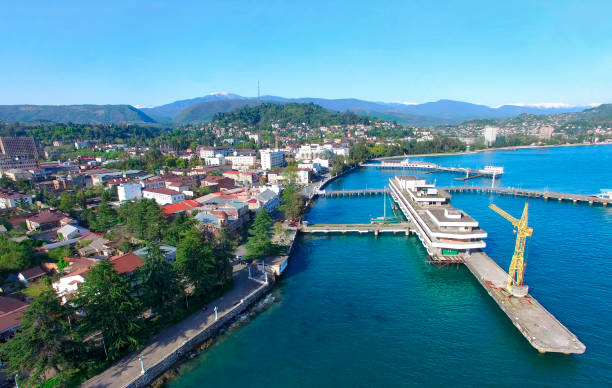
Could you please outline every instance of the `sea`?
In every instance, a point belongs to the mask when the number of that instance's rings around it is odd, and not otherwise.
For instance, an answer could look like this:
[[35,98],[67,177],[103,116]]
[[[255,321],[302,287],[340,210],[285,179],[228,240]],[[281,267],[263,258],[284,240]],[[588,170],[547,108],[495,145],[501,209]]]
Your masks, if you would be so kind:
[[[440,268],[425,263],[426,252],[416,237],[400,235],[301,235],[286,271],[268,299],[269,307],[236,330],[232,328],[218,338],[214,345],[180,367],[179,375],[167,384],[171,387],[368,387],[443,386],[540,387],[612,386],[612,207],[475,193],[455,193],[450,203],[472,215],[488,233],[486,252],[504,269],[509,265],[515,240],[511,224],[487,207],[492,202],[519,218],[525,202],[529,202],[529,223],[535,230],[527,244],[525,281],[532,295],[587,346],[582,355],[540,354],[534,350],[466,268],[459,266]],[[499,186],[595,195],[603,188],[612,188],[612,145],[504,150],[482,153],[412,158],[442,165],[481,168],[487,165],[504,166],[505,174],[494,182]],[[318,198],[305,218],[311,223],[368,223],[372,217],[392,214],[389,198],[373,197]],[[394,175],[416,175],[412,172],[371,168],[360,168],[329,184],[328,190],[383,188]],[[447,173],[417,173],[438,186],[493,185],[489,177],[457,182],[458,175]]]

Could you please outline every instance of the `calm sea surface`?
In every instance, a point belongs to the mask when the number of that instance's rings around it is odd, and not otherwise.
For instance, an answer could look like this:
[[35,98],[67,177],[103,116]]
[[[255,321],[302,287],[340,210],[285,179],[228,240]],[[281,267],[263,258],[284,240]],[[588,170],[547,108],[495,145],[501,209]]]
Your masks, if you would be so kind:
[[[526,280],[532,294],[586,344],[586,354],[575,356],[541,355],[533,349],[464,267],[440,269],[424,263],[425,253],[417,238],[401,236],[346,235],[301,237],[285,275],[273,292],[276,302],[246,326],[221,337],[209,350],[182,366],[180,376],[168,385],[175,387],[225,386],[306,387],[337,386],[612,386],[612,208],[530,199],[530,221],[535,234],[528,242]],[[612,145],[505,151],[457,156],[418,158],[447,166],[482,167],[489,164],[505,166],[506,172],[496,185],[590,194],[612,186]],[[492,201],[515,216],[520,216],[525,199],[481,194],[454,194],[451,204],[471,214],[489,234],[485,251],[504,268],[508,266],[514,244],[511,224],[487,208]],[[383,213],[383,196],[364,198],[319,199],[306,218],[311,222],[364,222]],[[382,188],[391,176],[402,173],[369,168],[356,171],[330,185],[329,189]],[[464,185],[450,174],[419,174],[439,185]],[[468,180],[469,185],[491,185],[491,179]]]

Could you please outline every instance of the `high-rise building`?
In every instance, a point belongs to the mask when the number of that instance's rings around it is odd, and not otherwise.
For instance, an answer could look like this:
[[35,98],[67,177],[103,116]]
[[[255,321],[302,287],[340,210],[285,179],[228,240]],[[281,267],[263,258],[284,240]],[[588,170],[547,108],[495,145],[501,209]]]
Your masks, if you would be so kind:
[[496,140],[499,129],[500,128],[489,126],[485,126],[483,133],[485,144],[490,145],[494,144]]
[[33,169],[39,167],[38,154],[34,140],[32,137],[0,137],[0,171],[3,171],[11,169]]
[[549,125],[544,125],[539,128],[539,138],[544,139],[549,139],[551,138],[555,128]]
[[271,170],[275,168],[282,167],[284,164],[284,151],[277,149],[262,149],[260,151],[261,161],[261,165],[263,170]]

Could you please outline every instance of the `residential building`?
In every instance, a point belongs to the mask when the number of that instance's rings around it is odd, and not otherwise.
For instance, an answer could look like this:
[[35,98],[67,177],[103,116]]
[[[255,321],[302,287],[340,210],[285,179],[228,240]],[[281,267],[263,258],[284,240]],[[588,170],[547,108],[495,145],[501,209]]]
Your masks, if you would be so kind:
[[0,189],[0,209],[6,209],[18,207],[20,205],[28,206],[32,204],[33,196],[16,192],[9,190]]
[[23,169],[27,170],[32,169],[37,169],[39,166],[38,153],[33,137],[0,137],[0,171],[15,169]]
[[58,237],[62,240],[68,240],[84,236],[91,232],[88,229],[78,225],[66,224],[57,230]]
[[222,176],[210,175],[201,180],[201,187],[210,186],[213,191],[219,190],[230,189],[235,187],[235,183],[232,179]]
[[29,306],[28,304],[15,298],[0,296],[0,338],[5,340],[12,336],[20,325],[22,316]]
[[499,131],[498,127],[489,126],[485,126],[484,130],[483,128],[483,133],[485,144],[490,146],[494,144],[496,140]]
[[263,170],[271,170],[280,167],[284,166],[284,151],[276,149],[262,149],[260,151],[261,161],[261,165]]
[[117,192],[119,201],[122,202],[142,198],[142,185],[135,183],[124,183],[117,186]]
[[141,267],[144,263],[143,259],[139,256],[133,253],[127,253],[125,254],[111,257],[109,260],[115,270],[119,274],[132,274],[136,270]]
[[178,202],[185,200],[185,194],[177,191],[166,188],[147,188],[142,190],[142,194],[143,198],[154,199],[159,205],[163,205],[170,204]]
[[199,154],[201,159],[211,158],[215,157],[219,155],[223,157],[229,155],[233,152],[233,149],[229,147],[218,147],[215,146],[211,147],[201,147],[199,150]]
[[46,275],[46,272],[38,265],[32,268],[19,272],[17,276],[19,281],[26,285]]
[[77,258],[65,257],[64,259],[70,264],[64,270],[64,275],[52,283],[52,287],[61,299],[63,304],[65,303],[77,292],[79,284],[82,284],[85,280],[87,275],[87,271],[98,263],[97,260],[85,258]]
[[[177,248],[173,246],[163,244],[159,246],[159,247],[165,259],[170,263],[174,263],[176,260]],[[147,255],[148,251],[148,247],[144,247],[132,252],[136,255],[144,259]]]
[[225,157],[225,161],[232,163],[232,169],[236,169],[239,170],[243,168],[251,168],[255,167],[256,163],[256,155],[252,154],[248,155],[238,155],[237,152],[234,152],[234,155]]
[[544,139],[550,139],[555,129],[552,126],[548,125],[544,125],[540,127],[538,133],[539,138]]
[[60,226],[60,222],[67,216],[60,212],[45,210],[33,216],[26,219],[26,225],[29,230],[47,230],[58,227]]
[[298,169],[297,170],[297,177],[298,183],[305,185],[309,184],[311,181],[312,174],[312,170],[310,169],[304,168],[300,168]]

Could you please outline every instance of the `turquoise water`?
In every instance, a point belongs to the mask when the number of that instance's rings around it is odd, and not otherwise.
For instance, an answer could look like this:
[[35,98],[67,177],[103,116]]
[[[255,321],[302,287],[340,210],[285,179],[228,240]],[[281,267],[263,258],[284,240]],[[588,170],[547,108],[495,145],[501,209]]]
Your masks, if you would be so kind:
[[[536,231],[528,246],[526,280],[534,296],[585,343],[587,350],[584,355],[570,356],[536,353],[464,267],[440,269],[424,263],[425,253],[417,239],[400,236],[342,235],[301,237],[287,272],[274,292],[277,302],[246,326],[220,338],[214,346],[183,366],[179,378],[170,383],[170,387],[229,386],[412,386],[416,385],[489,386],[603,386],[612,384],[612,288],[610,281],[612,274],[612,208],[593,207],[533,199],[530,203],[530,222]],[[500,164],[506,166],[505,185],[575,192],[591,193],[612,185],[612,171],[604,165],[612,160],[612,146],[513,151],[426,159],[445,165],[463,165]],[[474,216],[489,233],[486,250],[503,268],[508,265],[515,237],[508,222],[486,207],[493,201],[514,215],[519,215],[525,199],[474,194],[455,194],[451,203]],[[379,197],[319,199],[307,217],[310,222],[328,222],[333,215],[335,222],[368,222],[370,217],[382,215],[383,199]],[[363,168],[334,183],[332,188],[382,187],[391,173]],[[451,184],[453,175],[423,174],[441,184]]]

